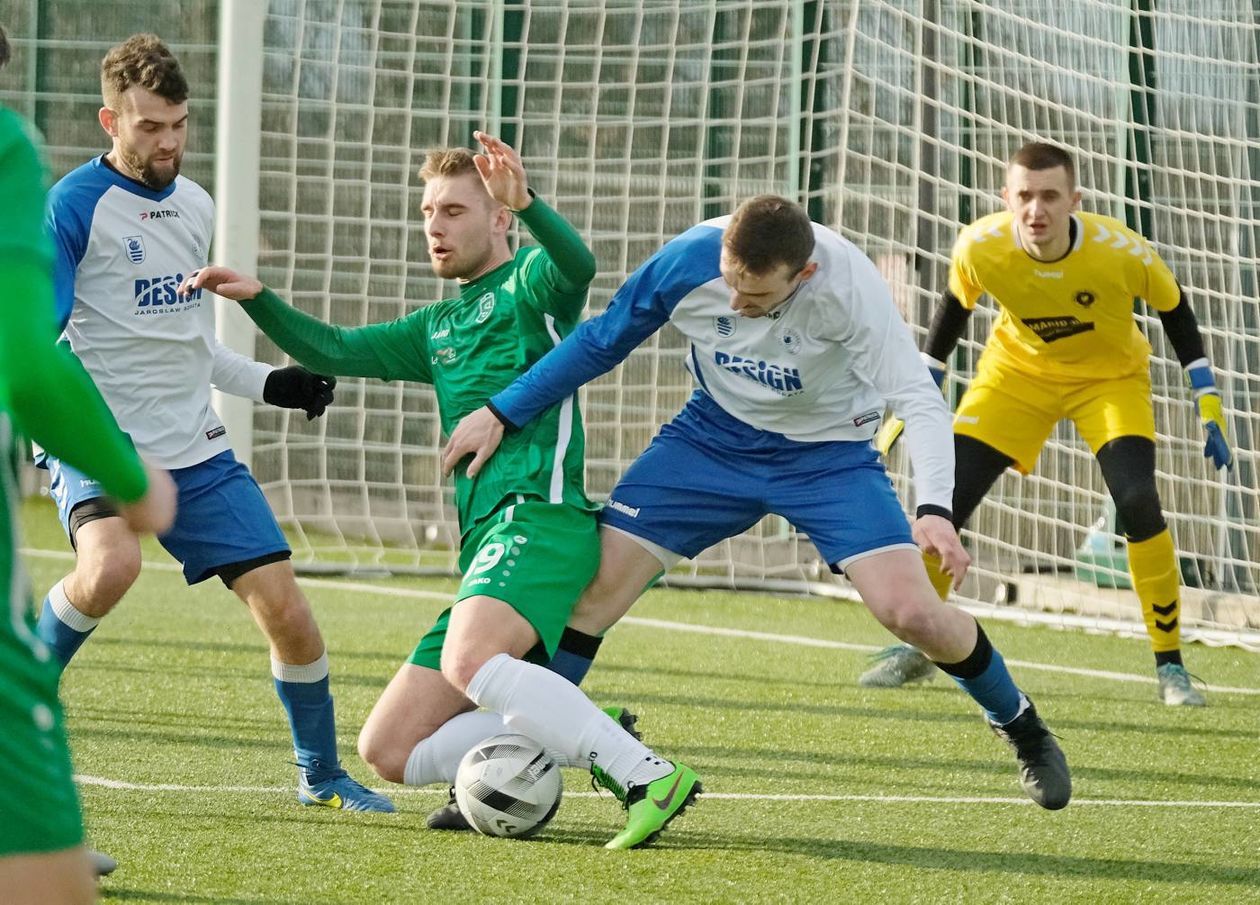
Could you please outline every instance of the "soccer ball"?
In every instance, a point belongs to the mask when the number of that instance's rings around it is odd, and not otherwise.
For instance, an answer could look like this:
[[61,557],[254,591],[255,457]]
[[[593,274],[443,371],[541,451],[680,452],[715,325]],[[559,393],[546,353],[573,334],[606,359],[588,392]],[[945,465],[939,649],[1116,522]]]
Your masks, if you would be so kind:
[[484,835],[507,837],[523,837],[535,832],[551,820],[559,806],[562,792],[562,780],[559,768],[538,743],[529,737],[517,734],[502,734],[486,739],[467,753],[460,763],[455,782],[455,794],[458,807],[473,828]]

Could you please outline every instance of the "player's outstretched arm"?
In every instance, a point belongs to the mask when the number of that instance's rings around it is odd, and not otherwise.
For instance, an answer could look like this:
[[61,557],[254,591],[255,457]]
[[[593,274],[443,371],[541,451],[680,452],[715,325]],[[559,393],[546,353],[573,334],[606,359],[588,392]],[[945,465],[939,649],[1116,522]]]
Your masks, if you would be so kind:
[[472,478],[478,474],[484,464],[494,453],[500,444],[506,426],[490,407],[485,406],[464,417],[452,432],[443,452],[442,465],[443,476],[449,476],[460,460],[471,454],[473,458],[466,470],[467,477]]
[[[316,375],[375,377],[387,380],[402,379],[431,382],[430,359],[427,348],[426,308],[390,322],[353,328],[330,325],[292,307],[254,278],[242,275],[226,267],[211,265],[186,278],[179,290],[182,295],[203,288],[242,304],[242,308],[255,324],[284,351]],[[326,396],[332,387],[317,388],[312,388]]]

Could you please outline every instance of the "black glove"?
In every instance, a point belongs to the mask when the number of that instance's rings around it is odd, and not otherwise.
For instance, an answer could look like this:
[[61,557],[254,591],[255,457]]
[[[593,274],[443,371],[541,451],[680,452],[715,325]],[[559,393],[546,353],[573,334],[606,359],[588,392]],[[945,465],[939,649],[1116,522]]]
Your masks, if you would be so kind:
[[266,379],[263,392],[264,402],[275,406],[305,410],[308,421],[321,416],[334,398],[333,388],[336,384],[336,378],[317,374],[297,365],[274,369]]

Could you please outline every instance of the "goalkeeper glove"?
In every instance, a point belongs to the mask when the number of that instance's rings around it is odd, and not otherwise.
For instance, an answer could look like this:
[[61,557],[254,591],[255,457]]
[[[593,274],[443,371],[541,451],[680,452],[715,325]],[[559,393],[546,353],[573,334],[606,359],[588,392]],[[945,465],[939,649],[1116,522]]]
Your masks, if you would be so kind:
[[[905,422],[894,415],[887,418],[877,434],[874,442],[877,450],[883,456],[887,457],[905,429]],[[922,358],[938,388],[942,388],[947,372],[947,365],[922,352]]]
[[1212,371],[1207,359],[1203,358],[1186,367],[1186,373],[1194,393],[1194,401],[1196,412],[1204,428],[1206,439],[1203,457],[1211,459],[1215,469],[1230,467],[1234,459],[1227,438],[1220,393],[1216,386]]
[[263,391],[264,402],[280,407],[304,410],[309,421],[324,414],[327,406],[333,401],[336,378],[317,374],[297,365],[274,369],[266,379]]

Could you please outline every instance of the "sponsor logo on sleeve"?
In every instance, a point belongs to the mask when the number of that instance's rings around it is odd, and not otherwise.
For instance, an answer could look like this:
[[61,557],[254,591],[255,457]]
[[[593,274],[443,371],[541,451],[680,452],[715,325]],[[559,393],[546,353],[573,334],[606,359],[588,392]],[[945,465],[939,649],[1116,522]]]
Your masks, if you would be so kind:
[[861,427],[861,426],[878,420],[882,417],[881,412],[873,410],[859,415],[852,419],[855,427]]
[[226,433],[226,428],[223,426],[219,426],[206,432],[206,440],[212,440],[224,436]]

